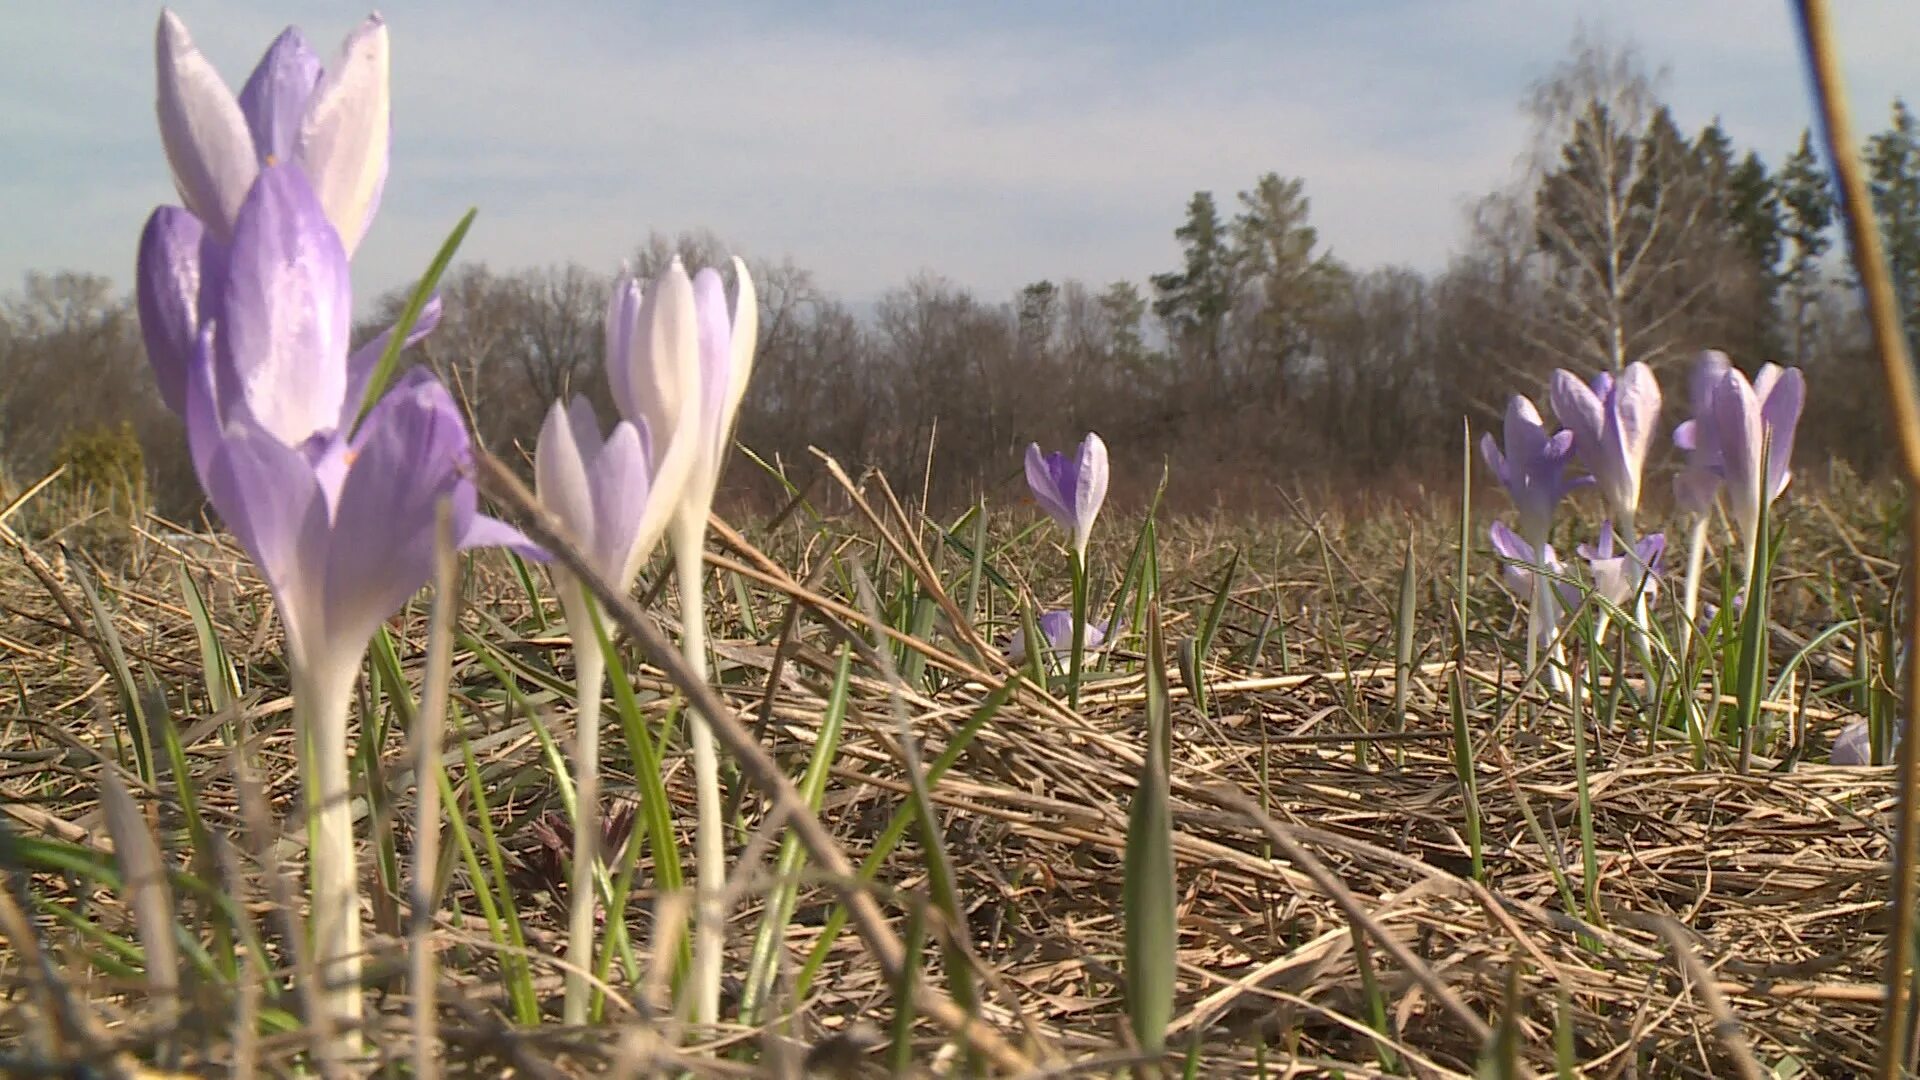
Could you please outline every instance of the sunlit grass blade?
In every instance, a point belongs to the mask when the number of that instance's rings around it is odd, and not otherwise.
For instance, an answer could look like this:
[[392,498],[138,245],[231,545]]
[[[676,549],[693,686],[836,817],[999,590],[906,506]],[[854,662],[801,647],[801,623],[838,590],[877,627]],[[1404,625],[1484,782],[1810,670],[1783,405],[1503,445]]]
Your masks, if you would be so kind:
[[1465,681],[1460,668],[1456,664],[1449,683],[1448,702],[1452,728],[1452,755],[1462,794],[1465,831],[1470,853],[1472,875],[1476,880],[1485,881],[1482,840],[1482,821],[1473,744],[1467,717]]
[[1414,653],[1415,622],[1417,615],[1417,588],[1413,543],[1410,536],[1405,547],[1399,587],[1395,631],[1395,654],[1393,716],[1394,731],[1405,732]]
[[368,382],[352,427],[356,430],[396,376],[407,339],[430,300],[439,281],[460,247],[477,214],[477,208],[469,208],[446,239],[410,295],[391,331],[388,342]]
[[212,711],[222,712],[232,707],[239,694],[238,678],[219,638],[203,594],[188,567],[183,564],[176,569],[179,588],[193,622],[201,661],[203,686]]
[[[760,1006],[772,993],[778,955],[797,902],[800,873],[805,864],[805,852],[796,835],[789,831],[783,838],[775,866],[774,890],[768,897],[760,926],[755,936],[740,1006],[741,1022],[751,1025],[761,1021]],[[837,752],[848,705],[853,655],[850,648],[843,645],[808,765],[798,788],[811,810],[819,811]]]
[[1130,809],[1125,849],[1123,895],[1124,971],[1128,1020],[1135,1038],[1144,1051],[1163,1052],[1173,1012],[1178,959],[1177,890],[1174,867],[1170,785],[1171,701],[1166,678],[1167,657],[1157,603],[1149,608],[1147,618],[1147,662],[1146,755]]
[[107,660],[110,674],[119,692],[122,708],[130,723],[132,748],[139,779],[149,787],[157,784],[157,773],[153,755],[155,742],[143,695],[131,669],[120,634],[89,574],[81,568],[70,564],[71,577],[79,584],[88,604],[94,632]]

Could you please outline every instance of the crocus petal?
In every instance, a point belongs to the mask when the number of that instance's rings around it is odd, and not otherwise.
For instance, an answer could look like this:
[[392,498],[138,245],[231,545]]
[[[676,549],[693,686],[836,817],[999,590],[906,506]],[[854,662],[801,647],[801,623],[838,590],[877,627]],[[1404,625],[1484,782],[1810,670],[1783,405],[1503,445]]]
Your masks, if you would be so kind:
[[1504,431],[1506,457],[1526,460],[1539,457],[1545,446],[1548,434],[1536,406],[1527,396],[1515,394],[1510,398],[1505,416]]
[[1536,561],[1534,549],[1523,539],[1502,521],[1496,520],[1489,526],[1489,538],[1496,553],[1504,559],[1511,561],[1530,564]]
[[1732,366],[1730,359],[1724,352],[1709,349],[1699,355],[1689,375],[1689,401],[1693,416],[1700,417],[1710,414],[1714,391],[1720,380]]
[[382,18],[374,14],[347,36],[340,58],[328,68],[315,87],[299,136],[297,159],[310,173],[320,202],[349,255],[357,248],[373,217],[385,179],[390,142],[390,82],[388,33]]
[[300,132],[310,100],[323,72],[320,60],[297,28],[289,27],[278,36],[261,59],[237,98],[258,155],[263,163],[294,161]]
[[1072,513],[1056,481],[1049,458],[1035,442],[1029,446],[1025,460],[1025,471],[1030,490],[1037,502],[1048,515],[1068,529],[1072,529]]
[[[1616,456],[1619,471],[1616,490],[1607,495],[1617,516],[1628,517],[1637,509],[1642,472],[1653,442],[1661,411],[1661,393],[1651,368],[1640,361],[1627,367],[1615,384],[1611,397],[1608,421],[1608,451]],[[1606,481],[1603,477],[1602,490],[1606,494]]]
[[1075,543],[1078,550],[1084,551],[1088,544],[1093,525],[1106,496],[1109,482],[1109,464],[1107,447],[1099,435],[1089,432],[1081,443],[1075,475],[1076,482],[1072,493]]
[[615,380],[616,402],[624,418],[645,423],[656,438],[668,443],[679,430],[683,410],[698,408],[700,358],[698,312],[693,285],[678,257],[644,294],[639,305],[636,340],[626,359],[624,380]]
[[732,258],[736,279],[736,295],[733,309],[731,339],[732,361],[730,368],[732,380],[728,406],[729,420],[736,414],[747,387],[757,346],[758,322],[757,292],[744,259]]
[[614,405],[624,417],[635,418],[642,415],[633,380],[634,366],[642,360],[637,354],[639,333],[639,319],[643,298],[641,286],[633,277],[624,274],[614,282],[609,300],[605,326],[605,354],[604,365]]
[[1710,511],[1721,487],[1721,480],[1718,474],[1709,470],[1689,467],[1682,470],[1674,476],[1674,491],[1676,500],[1685,512],[1692,514],[1704,514]]
[[1714,403],[1714,420],[1721,451],[1730,512],[1745,536],[1751,536],[1756,525],[1761,494],[1760,475],[1764,431],[1758,402],[1745,377],[1736,370],[1725,374],[1716,392]]
[[354,438],[354,460],[342,490],[325,551],[325,632],[337,647],[361,649],[379,623],[401,607],[431,577],[437,504],[443,496],[452,498],[454,536],[465,536],[475,515],[476,493],[462,472],[470,461],[470,444],[459,410],[443,386],[429,377],[407,379],[380,399]]
[[1804,405],[1805,387],[1804,376],[1799,368],[1784,370],[1768,389],[1762,400],[1761,416],[1770,441],[1767,490],[1769,499],[1777,498],[1788,485],[1792,452],[1797,425]]
[[591,402],[583,395],[575,395],[567,404],[566,414],[567,422],[570,426],[575,447],[583,467],[590,472],[600,455],[605,441],[600,432],[598,417]]
[[463,551],[487,548],[500,548],[509,550],[529,560],[543,563],[551,561],[551,554],[528,538],[519,530],[504,522],[483,514],[474,513],[463,533],[456,537],[456,548]]
[[199,322],[199,304],[204,228],[199,219],[180,207],[159,207],[149,219],[140,239],[136,293],[140,325],[148,355],[166,405],[179,416],[185,414],[188,371],[196,350]]
[[1506,474],[1506,459],[1492,433],[1483,433],[1479,446],[1482,457],[1489,470],[1504,483]]
[[301,171],[292,165],[265,167],[236,221],[223,302],[224,322],[217,340],[223,376],[231,378],[257,423],[290,447],[338,425],[347,389],[347,349],[350,331],[351,299],[346,256]]
[[701,473],[709,486],[717,479],[718,467],[728,434],[729,406],[732,400],[732,329],[722,279],[717,271],[709,267],[699,271],[693,279],[699,346],[699,372],[701,421],[703,430]]
[[535,491],[540,503],[559,519],[577,545],[587,552],[594,551],[597,533],[592,495],[585,466],[577,444],[574,426],[565,407],[557,400],[550,408],[539,435],[535,452]]
[[1575,450],[1592,467],[1590,455],[1599,444],[1606,420],[1601,398],[1570,372],[1558,370],[1553,373],[1550,389],[1550,398],[1555,415],[1561,424],[1573,432]]
[[[615,426],[587,477],[596,514],[596,544],[594,555],[604,574],[618,586],[628,587],[644,561],[656,547],[666,519],[658,513],[649,517],[647,510],[652,491],[651,465],[641,433],[631,422],[622,421]],[[642,527],[653,523],[652,535],[643,534]]]
[[[371,381],[390,341],[394,328],[390,326],[352,352],[347,361],[347,381],[337,428],[349,428],[358,417]],[[444,306],[438,293],[429,297],[404,341],[403,349],[417,345],[435,330],[442,318]]]
[[171,11],[162,9],[156,38],[157,111],[162,142],[179,192],[186,207],[201,219],[218,240],[225,241],[258,170],[252,136],[238,102],[224,81],[194,45],[184,24]]

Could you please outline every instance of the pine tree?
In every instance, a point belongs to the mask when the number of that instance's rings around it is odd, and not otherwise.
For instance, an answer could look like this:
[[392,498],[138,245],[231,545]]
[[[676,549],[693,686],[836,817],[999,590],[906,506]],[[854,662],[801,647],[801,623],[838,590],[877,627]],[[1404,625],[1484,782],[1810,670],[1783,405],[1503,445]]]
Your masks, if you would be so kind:
[[1920,246],[1920,125],[1903,100],[1895,99],[1892,125],[1888,130],[1869,138],[1867,152],[1872,197],[1886,243],[1887,257],[1895,290],[1910,337],[1920,337]]
[[1833,222],[1835,205],[1832,190],[1813,148],[1810,130],[1804,130],[1798,148],[1785,160],[1777,180],[1786,262],[1782,277],[1786,290],[1786,312],[1794,363],[1805,365],[1813,329],[1813,318],[1821,288],[1821,260],[1833,241],[1829,232]]
[[1114,281],[1096,300],[1107,327],[1109,359],[1124,370],[1137,373],[1144,369],[1149,358],[1142,330],[1142,325],[1148,304],[1132,281]]
[[1225,374],[1222,351],[1226,321],[1234,298],[1235,276],[1226,228],[1219,215],[1211,192],[1197,191],[1189,201],[1186,221],[1174,233],[1183,246],[1185,267],[1182,271],[1157,274],[1150,279],[1156,294],[1154,313],[1162,319],[1175,346],[1197,354],[1207,374],[1217,380]]
[[1328,255],[1316,253],[1318,233],[1309,223],[1310,205],[1302,181],[1269,172],[1258,178],[1253,188],[1239,193],[1241,210],[1232,223],[1233,260],[1243,300],[1251,305],[1246,344],[1251,377],[1286,395],[1289,367],[1308,350],[1315,325],[1321,320],[1343,274]]

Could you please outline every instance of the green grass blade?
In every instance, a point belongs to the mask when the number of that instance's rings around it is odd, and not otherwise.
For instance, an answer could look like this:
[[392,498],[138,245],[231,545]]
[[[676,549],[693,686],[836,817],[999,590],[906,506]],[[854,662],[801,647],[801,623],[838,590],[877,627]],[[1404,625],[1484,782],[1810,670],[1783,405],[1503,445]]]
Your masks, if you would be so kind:
[[1173,1013],[1177,968],[1177,889],[1173,854],[1170,785],[1171,702],[1166,679],[1166,651],[1157,606],[1149,610],[1147,625],[1147,747],[1141,776],[1130,809],[1125,849],[1123,894],[1124,972],[1128,1017],[1134,1036],[1143,1049],[1156,1053],[1163,1051]]
[[470,208],[448,236],[413,291],[391,331],[388,342],[369,380],[352,427],[355,431],[398,374],[399,361],[408,337],[430,299],[440,279],[456,254],[477,214],[477,208]]

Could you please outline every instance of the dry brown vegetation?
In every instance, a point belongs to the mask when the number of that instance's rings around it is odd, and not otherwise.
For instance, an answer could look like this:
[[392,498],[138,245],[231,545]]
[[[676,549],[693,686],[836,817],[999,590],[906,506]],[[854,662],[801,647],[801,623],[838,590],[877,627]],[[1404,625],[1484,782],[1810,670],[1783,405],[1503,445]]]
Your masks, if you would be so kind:
[[[1853,1075],[1870,1061],[1881,990],[1891,791],[1885,771],[1820,765],[1830,735],[1876,687],[1851,687],[1857,655],[1875,655],[1893,585],[1885,492],[1842,482],[1793,497],[1774,630],[1774,670],[1859,603],[1870,648],[1843,630],[1798,666],[1746,773],[1723,743],[1701,760],[1669,729],[1650,747],[1641,687],[1626,679],[1575,718],[1515,670],[1516,615],[1484,555],[1474,559],[1464,656],[1451,615],[1458,540],[1448,513],[1314,511],[1267,519],[1175,518],[1159,523],[1160,606],[1170,641],[1201,633],[1232,551],[1242,555],[1204,666],[1205,709],[1176,682],[1173,787],[1181,961],[1172,1067],[1191,1049],[1200,1075],[1554,1074],[1563,1053],[1579,1076]],[[9,668],[0,692],[0,857],[9,887],[0,901],[6,1071],[126,1076],[173,1055],[190,1073],[291,1072],[307,1044],[297,991],[285,990],[301,844],[289,705],[268,600],[242,558],[213,538],[168,539],[149,521],[95,559],[44,530],[0,559],[0,644]],[[1056,606],[1066,591],[1059,553],[1023,512],[997,514],[977,602],[961,535],[897,515],[817,519],[803,506],[711,551],[717,687],[791,776],[805,768],[846,630],[858,638],[847,731],[819,817],[856,864],[907,802],[896,710],[934,762],[1010,673],[996,655],[971,655],[943,615],[913,648],[925,661],[892,682],[868,646],[885,646],[851,583],[869,575],[885,608],[910,576],[937,583],[989,639],[1006,636],[1023,597]],[[1075,709],[1021,682],[931,787],[964,906],[966,952],[982,989],[981,1021],[1038,1075],[1122,1072],[1131,1059],[1119,981],[1121,856],[1143,739],[1143,659],[1129,634]],[[683,1041],[658,963],[633,984],[616,970],[605,1022],[585,1030],[515,1024],[472,875],[453,862],[437,920],[443,1061],[457,1075],[562,1075],[683,1069],[704,1075],[882,1072],[898,995],[854,932],[842,932],[816,982],[796,998],[793,979],[833,907],[829,884],[810,877],[786,938],[776,1024]],[[542,732],[564,742],[573,711],[556,610],[536,610],[516,577],[488,555],[467,572],[446,768],[470,832],[484,793],[542,999],[557,1008],[565,830]],[[376,795],[360,830],[374,933],[372,1045],[396,1063],[409,1053],[400,899],[379,864],[383,848],[407,865],[413,792],[405,732],[421,676],[425,605],[391,624],[407,692],[372,680],[362,703],[382,732],[356,790]],[[177,1017],[160,1008],[135,940],[136,896],[106,876],[116,862],[99,791],[106,770],[127,781],[173,870],[182,942],[241,958],[230,980],[187,965]],[[779,834],[762,793],[737,777],[732,974],[743,971]],[[881,864],[876,890],[896,934],[929,905],[925,863],[911,833]],[[158,756],[153,786],[141,784],[117,648],[148,718],[179,733],[189,784]],[[183,581],[198,582],[244,693],[233,709],[215,709]],[[1415,648],[1403,715],[1395,711],[1394,601],[1409,540],[1419,585]],[[1486,868],[1474,879],[1449,709],[1456,693],[1471,735]],[[1598,875],[1584,901],[1573,723],[1584,733]],[[922,1018],[912,1032],[914,1069],[958,1072],[953,1034]],[[659,904],[647,850],[624,919],[645,955]],[[1107,522],[1093,560],[1108,591],[1128,558],[1137,522]],[[680,734],[665,749],[667,786],[687,827],[693,798]],[[654,730],[671,715],[672,687],[643,665],[636,684]],[[621,741],[610,745],[610,816],[631,800],[632,761]],[[208,895],[235,900],[253,944],[225,945]],[[921,978],[937,988],[951,979],[931,940]],[[210,840],[193,846],[182,794],[191,793]]]

